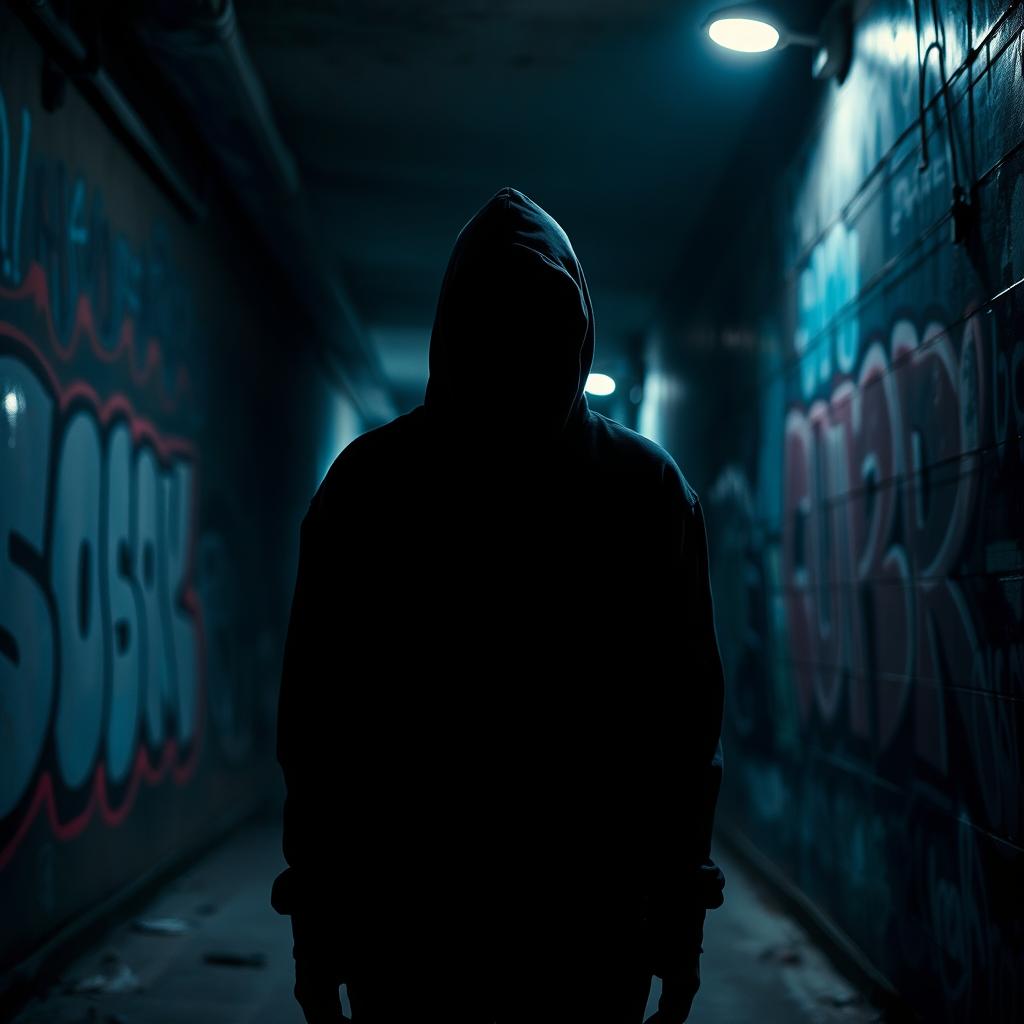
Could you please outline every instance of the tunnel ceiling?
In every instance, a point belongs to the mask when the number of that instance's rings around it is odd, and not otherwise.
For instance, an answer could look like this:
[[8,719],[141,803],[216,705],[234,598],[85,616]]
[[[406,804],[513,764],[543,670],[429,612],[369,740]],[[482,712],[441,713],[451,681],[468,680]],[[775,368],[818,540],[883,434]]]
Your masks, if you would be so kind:
[[501,185],[518,186],[552,213],[568,231],[588,277],[598,318],[597,371],[627,351],[651,322],[656,304],[682,258],[699,253],[700,240],[687,237],[716,177],[724,168],[762,89],[771,81],[772,61],[730,63],[711,51],[697,29],[711,4],[682,0],[373,0],[361,2],[238,0],[238,20],[286,141],[293,151],[335,272],[342,276],[398,394],[415,405],[426,381],[426,350],[437,294],[450,248],[462,224]]

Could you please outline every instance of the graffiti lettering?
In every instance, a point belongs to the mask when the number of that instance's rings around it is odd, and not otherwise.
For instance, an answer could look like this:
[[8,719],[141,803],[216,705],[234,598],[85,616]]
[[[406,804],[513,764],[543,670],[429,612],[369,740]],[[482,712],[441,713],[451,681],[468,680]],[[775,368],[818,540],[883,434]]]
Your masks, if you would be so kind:
[[[75,404],[57,438],[47,436],[54,402],[41,378],[18,359],[0,356],[0,386],[6,413],[0,422],[0,475],[10,499],[4,501],[2,525],[8,556],[0,570],[0,617],[5,657],[0,659],[0,720],[11,740],[0,746],[0,819],[17,808],[38,770],[54,698],[53,737],[58,779],[69,792],[82,788],[102,762],[102,777],[115,786],[124,782],[133,764],[143,723],[147,747],[154,750],[170,735],[184,749],[195,737],[198,705],[196,608],[188,584],[195,474],[188,447],[157,436],[144,421],[133,420],[129,404],[116,398],[94,409]],[[49,556],[38,526],[52,520]],[[38,577],[25,567],[49,564],[49,573]],[[56,482],[52,496],[45,492],[49,478]]]
[[794,346],[800,360],[800,377],[804,395],[809,398],[821,385],[830,383],[834,367],[839,373],[847,374],[853,369],[859,350],[859,325],[857,312],[852,304],[859,291],[859,257],[857,232],[839,221],[812,251],[807,265],[801,274],[797,291],[798,311],[798,327],[794,337]]
[[[37,273],[27,278],[27,290],[6,297],[10,313],[30,311],[49,346],[39,346],[18,323],[0,323],[0,478],[6,496],[0,508],[0,754],[0,867],[10,858],[35,814],[47,802],[58,833],[75,834],[97,806],[111,824],[125,816],[141,777],[153,782],[171,768],[182,780],[192,771],[200,719],[201,618],[191,579],[194,544],[195,458],[190,442],[167,435],[135,411],[131,400],[119,392],[103,400],[83,378],[62,384],[44,348],[67,359],[81,342],[101,353],[86,305],[81,307],[71,346],[61,346],[48,319],[44,279]],[[62,820],[55,803],[79,809]]]
[[[919,336],[912,323],[900,320],[894,325],[888,354],[877,342],[866,351],[857,380],[839,384],[828,401],[818,399],[807,411],[791,410],[786,421],[783,555],[790,643],[801,711],[806,718],[813,706],[829,722],[837,716],[845,680],[850,729],[858,736],[875,735],[882,749],[890,743],[907,712],[914,679],[913,725],[916,753],[944,771],[946,762],[942,683],[967,684],[973,677],[974,625],[959,585],[950,578],[964,541],[975,500],[979,413],[985,402],[980,371],[981,338],[976,317],[970,318],[958,343],[938,324],[930,323]],[[867,680],[876,682],[874,724],[868,721]]]
[[112,228],[99,190],[90,189],[83,177],[69,174],[62,162],[49,160],[29,161],[32,124],[28,111],[10,112],[0,90],[0,279],[13,287],[22,283],[31,268],[41,268],[46,280],[50,317],[59,336],[67,337],[83,302],[88,304],[99,345],[108,351],[120,348],[125,327],[140,338],[173,339],[176,347],[183,347],[197,332],[192,305],[178,276],[171,271],[165,232],[157,223],[146,246],[138,247]]

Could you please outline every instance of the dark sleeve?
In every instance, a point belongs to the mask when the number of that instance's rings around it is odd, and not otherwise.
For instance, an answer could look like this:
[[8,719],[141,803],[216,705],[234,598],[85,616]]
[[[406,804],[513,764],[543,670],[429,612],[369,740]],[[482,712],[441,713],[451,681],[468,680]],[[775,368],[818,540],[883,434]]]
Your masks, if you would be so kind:
[[676,468],[670,467],[666,474],[670,544],[668,572],[660,596],[667,619],[663,627],[677,663],[673,673],[677,692],[666,696],[666,714],[673,724],[663,737],[665,779],[653,831],[657,847],[652,856],[655,863],[655,883],[650,897],[649,922],[655,975],[692,970],[701,950],[705,912],[723,903],[724,875],[711,856],[711,840],[723,769],[721,736],[724,696],[724,674],[716,634],[706,526],[700,501]]
[[329,624],[331,553],[319,517],[318,498],[314,499],[301,525],[298,568],[290,613],[280,683],[277,725],[277,757],[283,771],[286,789],[283,818],[283,854],[288,867],[274,882],[270,902],[279,913],[292,915],[295,959],[340,976],[345,956],[340,908],[339,848],[341,821],[324,803],[330,797],[328,752],[337,742],[328,732],[333,718],[329,704],[330,667],[337,662],[336,638]]
[[711,586],[706,525],[700,501],[695,498],[689,518],[683,556],[684,578],[689,584],[696,666],[695,701],[699,725],[693,738],[695,745],[695,798],[692,843],[687,852],[687,860],[694,873],[693,885],[701,906],[706,909],[717,908],[723,901],[724,875],[711,858],[711,841],[715,814],[723,773],[723,758],[721,735],[724,699],[724,673],[717,639]]

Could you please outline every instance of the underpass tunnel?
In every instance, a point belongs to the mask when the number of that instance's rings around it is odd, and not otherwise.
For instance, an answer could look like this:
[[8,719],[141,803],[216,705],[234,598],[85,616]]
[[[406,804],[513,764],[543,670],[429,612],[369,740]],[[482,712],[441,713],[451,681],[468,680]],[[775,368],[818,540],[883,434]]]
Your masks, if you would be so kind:
[[[137,0],[129,4],[12,0],[0,15],[0,1016],[21,1021],[298,1021],[290,921],[271,907],[271,884],[283,867],[277,705],[304,518],[337,457],[359,439],[423,408],[439,292],[459,230],[502,188],[514,188],[547,210],[570,239],[593,304],[594,354],[583,384],[589,409],[671,456],[702,506],[725,694],[713,855],[725,873],[725,904],[708,912],[693,1021],[1018,1021],[1024,1018],[1024,652],[1022,626],[1024,438],[1024,74],[1021,5],[1014,0],[798,0],[725,8],[713,0],[334,0]],[[512,344],[479,385],[491,408],[526,417],[541,374],[530,349]],[[437,992],[424,1015],[454,1020]],[[656,1011],[663,981],[653,975],[645,1015]],[[600,540],[579,559],[601,564]],[[604,592],[626,608],[637,594]]]

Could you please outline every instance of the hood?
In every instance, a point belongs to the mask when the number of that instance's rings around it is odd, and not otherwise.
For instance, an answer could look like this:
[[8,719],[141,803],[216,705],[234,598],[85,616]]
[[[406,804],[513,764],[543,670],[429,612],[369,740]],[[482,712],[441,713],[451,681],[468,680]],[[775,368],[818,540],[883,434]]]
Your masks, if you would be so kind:
[[519,449],[562,439],[583,424],[589,411],[584,389],[594,357],[594,314],[584,274],[565,232],[551,216],[520,191],[506,186],[496,193],[461,230],[454,245],[441,288],[430,342],[428,383],[423,403],[432,420],[468,441]]

